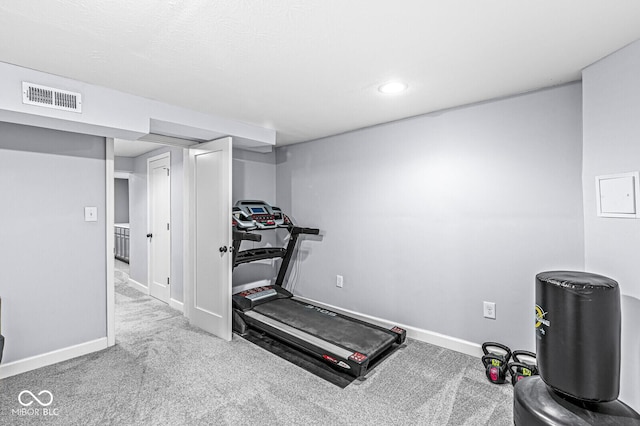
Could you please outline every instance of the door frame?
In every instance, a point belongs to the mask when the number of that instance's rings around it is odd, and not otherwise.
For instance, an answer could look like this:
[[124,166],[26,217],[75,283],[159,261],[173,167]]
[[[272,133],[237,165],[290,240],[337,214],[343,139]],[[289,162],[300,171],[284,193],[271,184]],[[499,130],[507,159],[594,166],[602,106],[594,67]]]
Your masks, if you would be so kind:
[[[150,167],[152,162],[164,159],[168,159],[169,167],[169,223],[172,224],[172,218],[171,211],[172,203],[171,184],[172,180],[171,171],[171,152],[168,151],[161,154],[147,158],[147,214],[147,232],[151,231],[151,217],[152,213],[151,200],[152,196],[151,191],[152,187],[151,183],[152,179]],[[153,266],[152,261],[152,250],[151,246],[152,242],[152,238],[147,238],[147,294],[151,296],[151,288],[153,276],[152,271]],[[170,236],[169,245],[169,278],[171,278],[172,270],[171,266],[173,258],[173,253],[171,245],[171,238]],[[163,301],[165,300],[157,299],[170,305],[171,297],[171,287],[169,283],[169,294],[167,302]],[[173,229],[171,224],[170,227]]]
[[[106,261],[107,281],[106,292],[107,346],[115,346],[115,282],[114,278],[115,268],[114,252],[115,248],[114,239],[114,208],[115,202],[114,183],[115,173],[114,138],[106,138],[105,164],[106,208],[105,218],[106,226]],[[190,177],[193,173],[189,160],[188,147],[183,147],[183,201],[182,206],[183,212],[183,315],[189,318],[190,308],[187,302],[191,296],[189,292],[193,290],[192,280],[193,273],[188,266],[194,263],[190,239],[191,220],[192,202],[189,194],[191,181]],[[231,192],[228,197],[232,197]],[[231,305],[231,296],[229,301]]]
[[107,285],[106,288],[107,346],[115,346],[115,276],[115,250],[114,231],[115,227],[114,218],[115,214],[114,210],[115,206],[115,189],[114,140],[113,138],[106,138],[105,148],[106,208],[105,217],[106,227],[105,231],[106,235],[106,266],[107,274],[106,281]]

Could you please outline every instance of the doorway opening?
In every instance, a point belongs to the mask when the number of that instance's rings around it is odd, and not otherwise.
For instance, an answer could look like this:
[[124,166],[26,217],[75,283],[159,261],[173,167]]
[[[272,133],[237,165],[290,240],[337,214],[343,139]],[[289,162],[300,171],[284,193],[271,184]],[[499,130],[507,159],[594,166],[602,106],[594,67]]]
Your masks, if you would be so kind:
[[[127,284],[166,303],[186,316],[193,324],[227,340],[231,334],[230,308],[231,302],[230,253],[215,262],[215,267],[205,271],[199,270],[205,262],[196,262],[211,245],[218,247],[230,245],[231,211],[231,138],[223,138],[224,142],[195,144],[190,148],[184,145],[148,143],[147,152],[127,157],[117,155],[122,151],[114,149],[112,156],[114,166],[110,181],[115,186],[114,175],[127,174],[129,184],[129,263],[122,263],[112,255],[107,264],[112,283],[108,285],[108,338],[110,346],[115,344],[114,306],[115,300],[113,280],[127,275]],[[205,198],[214,193],[222,201],[203,204]],[[217,224],[215,233],[203,232],[205,224]],[[216,154],[219,144],[226,146],[224,154]],[[217,301],[215,306],[206,305],[210,299]],[[132,145],[138,142],[123,141]],[[118,140],[112,142],[115,148]],[[198,225],[200,232],[194,231]]]

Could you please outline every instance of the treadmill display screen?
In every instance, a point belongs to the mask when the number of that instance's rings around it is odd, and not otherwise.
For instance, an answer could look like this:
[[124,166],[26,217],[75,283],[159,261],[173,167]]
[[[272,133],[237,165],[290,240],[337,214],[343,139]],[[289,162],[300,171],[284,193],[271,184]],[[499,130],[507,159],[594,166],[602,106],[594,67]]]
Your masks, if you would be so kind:
[[260,207],[250,207],[250,211],[255,214],[258,213],[267,213],[264,208]]

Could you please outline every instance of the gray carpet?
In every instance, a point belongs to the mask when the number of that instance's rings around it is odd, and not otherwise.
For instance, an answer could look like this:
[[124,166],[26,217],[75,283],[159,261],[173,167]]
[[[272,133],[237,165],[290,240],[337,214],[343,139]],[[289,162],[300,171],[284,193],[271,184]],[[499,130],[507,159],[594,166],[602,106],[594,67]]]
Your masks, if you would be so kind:
[[[355,425],[512,425],[512,388],[510,384],[494,385],[487,382],[479,359],[413,340],[376,367],[364,381],[357,381],[341,389],[236,336],[232,342],[225,342],[190,326],[180,313],[126,285],[124,275],[116,278],[116,346],[102,351],[0,381],[0,425],[201,425],[236,424],[285,425]],[[47,410],[58,415],[31,415],[19,416],[13,411],[22,408],[18,401],[18,393],[29,389],[35,394],[48,389],[55,398]]]

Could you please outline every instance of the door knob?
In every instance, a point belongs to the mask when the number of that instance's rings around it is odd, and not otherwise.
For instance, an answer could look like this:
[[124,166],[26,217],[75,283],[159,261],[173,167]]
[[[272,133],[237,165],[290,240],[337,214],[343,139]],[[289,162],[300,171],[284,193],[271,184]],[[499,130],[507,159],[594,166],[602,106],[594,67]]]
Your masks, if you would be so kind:
[[219,251],[222,253],[227,252],[227,250],[228,250],[226,246],[223,246],[219,248]]
[[153,234],[151,233],[147,233],[149,234],[146,234],[147,239],[148,238],[152,238]]

